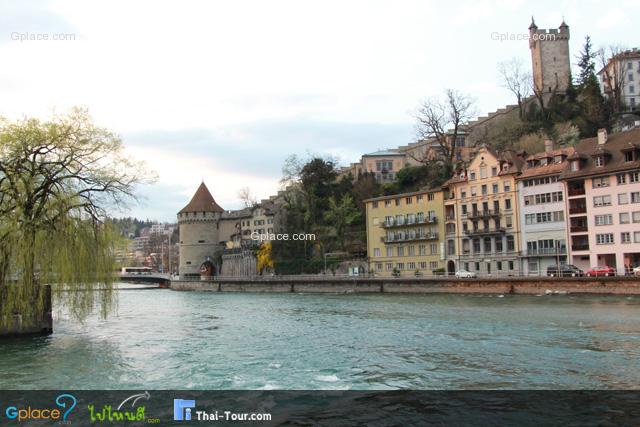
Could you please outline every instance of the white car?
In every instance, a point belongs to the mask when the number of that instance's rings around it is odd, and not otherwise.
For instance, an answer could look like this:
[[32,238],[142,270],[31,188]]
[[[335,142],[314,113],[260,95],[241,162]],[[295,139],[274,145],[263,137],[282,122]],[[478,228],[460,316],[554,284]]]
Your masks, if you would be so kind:
[[638,267],[633,268],[633,272],[634,276],[640,276],[640,266],[636,266]]
[[471,272],[463,269],[456,271],[455,276],[457,278],[476,278],[477,276],[478,275],[474,272]]

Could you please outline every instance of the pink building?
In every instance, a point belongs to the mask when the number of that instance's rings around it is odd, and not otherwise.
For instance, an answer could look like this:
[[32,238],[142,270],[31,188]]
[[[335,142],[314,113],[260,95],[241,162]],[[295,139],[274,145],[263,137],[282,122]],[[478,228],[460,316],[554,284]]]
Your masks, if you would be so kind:
[[570,262],[580,268],[585,270],[593,266],[610,266],[617,269],[618,274],[625,274],[629,267],[640,266],[640,127],[628,131],[610,135],[603,129],[598,132],[598,137],[581,140],[577,145],[575,153],[568,157],[569,167],[561,176],[566,186],[566,206],[568,217]]

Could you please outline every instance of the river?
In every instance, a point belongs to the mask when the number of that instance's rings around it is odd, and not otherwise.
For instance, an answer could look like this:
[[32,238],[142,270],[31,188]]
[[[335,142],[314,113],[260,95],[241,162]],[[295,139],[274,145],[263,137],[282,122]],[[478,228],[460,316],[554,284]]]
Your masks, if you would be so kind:
[[55,314],[53,335],[0,341],[0,389],[166,389],[179,388],[208,389],[633,389],[640,385],[640,297],[576,296],[386,295],[270,294],[179,292],[160,290],[120,290],[117,313],[104,320],[93,314],[83,324],[70,320],[64,311]]

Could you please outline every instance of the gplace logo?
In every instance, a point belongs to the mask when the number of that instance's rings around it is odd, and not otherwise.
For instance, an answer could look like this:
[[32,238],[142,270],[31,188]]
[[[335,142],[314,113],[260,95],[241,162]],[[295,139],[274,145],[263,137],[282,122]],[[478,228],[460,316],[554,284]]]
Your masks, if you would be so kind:
[[195,400],[174,399],[174,421],[191,421],[191,409],[195,407]]
[[12,420],[24,421],[29,420],[43,420],[66,421],[69,414],[77,405],[77,400],[72,394],[60,394],[55,400],[55,404],[61,409],[45,407],[46,408],[40,408],[29,406],[26,407],[10,406],[6,408],[5,413],[6,417]]

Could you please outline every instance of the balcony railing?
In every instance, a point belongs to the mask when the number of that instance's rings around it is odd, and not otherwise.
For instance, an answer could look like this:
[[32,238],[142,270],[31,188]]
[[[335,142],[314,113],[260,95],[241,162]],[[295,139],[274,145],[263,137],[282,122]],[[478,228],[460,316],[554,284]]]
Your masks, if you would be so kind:
[[468,213],[468,218],[472,219],[477,218],[488,218],[501,215],[500,214],[500,210],[498,209],[494,209],[496,210],[489,210],[477,211]]
[[589,250],[589,244],[587,243],[585,244],[573,244],[572,247],[572,251],[584,251]]
[[583,188],[569,188],[568,191],[568,195],[570,196],[574,196],[585,195],[585,189]]
[[506,230],[503,226],[498,228],[482,229],[478,229],[464,230],[464,234],[471,235],[493,234],[501,234],[506,232]]
[[565,255],[567,252],[566,247],[562,247],[560,248],[549,248],[527,249],[525,253],[529,256],[533,256],[556,255]]
[[413,220],[404,220],[400,222],[394,221],[389,222],[385,221],[379,225],[383,228],[388,228],[410,226],[428,224],[433,224],[437,223],[437,217],[433,216],[434,217],[426,217],[416,218]]
[[586,226],[571,226],[570,228],[570,232],[575,233],[586,232],[588,231],[588,227]]
[[577,214],[586,213],[586,210],[587,212],[586,206],[577,206],[573,207],[570,207],[569,209],[569,213],[572,214]]
[[392,238],[385,236],[381,238],[381,242],[386,243],[384,244],[391,243],[399,243],[415,241],[430,240],[437,240],[439,237],[438,233],[433,233],[429,234],[419,234],[414,236],[406,235],[401,237],[397,236],[391,237]]
[[456,218],[455,215],[446,215],[445,218],[446,221],[455,221]]

